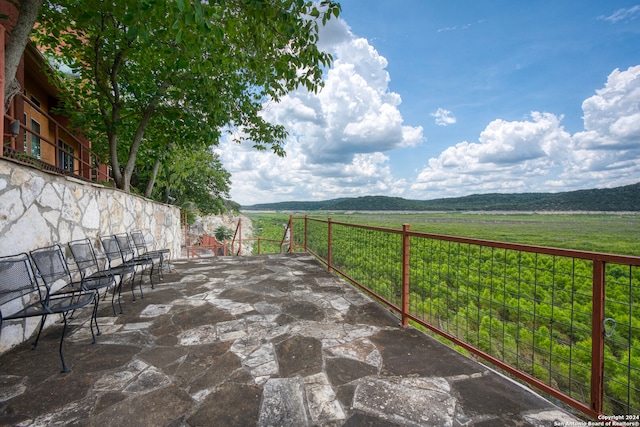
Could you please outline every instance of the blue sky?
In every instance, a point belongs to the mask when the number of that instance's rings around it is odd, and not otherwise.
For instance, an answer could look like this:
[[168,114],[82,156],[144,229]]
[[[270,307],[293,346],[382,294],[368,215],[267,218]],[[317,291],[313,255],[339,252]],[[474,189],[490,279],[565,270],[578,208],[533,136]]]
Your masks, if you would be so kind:
[[268,120],[285,125],[290,132],[284,159],[250,149],[250,144],[236,145],[225,140],[216,151],[232,175],[231,199],[244,205],[293,200],[318,200],[369,195],[388,195],[420,200],[495,192],[553,192],[624,185],[640,181],[640,1],[585,2],[572,0],[527,2],[502,1],[344,0],[341,17],[322,29],[320,46],[334,55],[334,64],[326,72],[324,89],[317,95],[297,89],[277,104],[266,104],[264,114]]

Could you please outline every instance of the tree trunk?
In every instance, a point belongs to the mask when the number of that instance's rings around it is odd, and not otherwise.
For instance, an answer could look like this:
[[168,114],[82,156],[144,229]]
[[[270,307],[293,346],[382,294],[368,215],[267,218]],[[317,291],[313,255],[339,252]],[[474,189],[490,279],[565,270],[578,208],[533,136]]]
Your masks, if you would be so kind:
[[124,190],[128,192],[129,190],[124,188],[124,178],[121,170],[120,169],[120,164],[118,159],[117,148],[118,140],[117,135],[115,131],[111,130],[108,136],[109,144],[110,157],[113,175],[116,187]]
[[152,172],[151,177],[147,185],[145,192],[145,197],[150,198],[154,187],[158,172],[163,160],[168,157],[168,154],[172,149],[174,145],[173,142],[167,144],[166,151],[159,154],[154,165]]
[[5,113],[7,112],[15,95],[20,92],[20,85],[15,78],[17,70],[25,48],[29,40],[29,36],[37,19],[43,0],[20,0],[19,5],[19,14],[16,23],[11,32],[10,38],[5,51]]
[[157,175],[159,169],[161,165],[161,161],[159,156],[155,161],[151,176],[147,184],[147,186],[145,192],[145,197],[150,198],[151,196]]
[[110,163],[112,167],[112,171],[116,187],[129,192],[128,188],[124,189],[124,178],[120,169],[120,165],[118,157],[118,136],[117,127],[113,124],[118,122],[120,117],[120,108],[115,103],[111,105],[111,110],[110,114],[106,109],[101,109],[101,113],[107,130],[107,136],[109,144]]
[[127,192],[130,192],[130,183],[135,167],[138,152],[143,140],[144,134],[153,114],[154,114],[159,103],[162,97],[170,86],[169,83],[165,82],[160,87],[155,97],[150,102],[143,113],[137,128],[129,151],[129,155],[123,171],[122,178],[123,179],[122,186],[118,185],[118,187]]

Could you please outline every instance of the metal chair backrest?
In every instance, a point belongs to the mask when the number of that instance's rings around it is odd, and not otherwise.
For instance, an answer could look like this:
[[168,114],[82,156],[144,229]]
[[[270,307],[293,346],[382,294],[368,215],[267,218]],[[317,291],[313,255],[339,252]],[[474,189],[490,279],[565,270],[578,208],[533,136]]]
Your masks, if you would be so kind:
[[122,256],[123,262],[128,262],[133,260],[136,256],[134,248],[131,244],[128,234],[122,233],[124,234],[118,234],[113,237],[115,237],[120,250]]
[[113,236],[106,236],[100,237],[100,239],[105,255],[107,258],[110,268],[114,267],[125,262],[120,251],[116,238],[112,235]]
[[68,243],[68,245],[76,264],[84,277],[100,270],[97,258],[92,244],[88,237],[80,240],[76,240]]
[[38,298],[42,299],[41,291],[36,281],[33,273],[28,255],[25,253],[15,255],[0,257],[0,306],[38,291]]
[[45,285],[49,288],[59,280],[63,280],[67,284],[72,283],[72,277],[62,249],[58,243],[51,246],[34,250],[29,252],[38,273]]
[[149,251],[147,244],[147,243],[142,232],[143,231],[137,230],[131,232],[131,236],[134,245],[139,254],[143,254]]

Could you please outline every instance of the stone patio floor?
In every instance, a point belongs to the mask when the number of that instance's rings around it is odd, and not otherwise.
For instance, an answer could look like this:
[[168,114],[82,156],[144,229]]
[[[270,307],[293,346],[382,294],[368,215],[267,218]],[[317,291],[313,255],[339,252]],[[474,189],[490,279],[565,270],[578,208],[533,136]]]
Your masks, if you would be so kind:
[[114,318],[109,299],[102,301],[98,320],[102,334],[93,346],[87,322],[88,310],[80,315],[65,340],[65,358],[72,371],[62,375],[58,354],[59,324],[47,329],[36,352],[26,343],[0,356],[0,425],[37,426],[383,426],[554,426],[578,420],[520,385],[459,354],[413,328],[400,329],[397,318],[362,293],[334,275],[307,253],[282,255],[208,258],[172,261],[173,268],[152,290],[148,283],[143,286],[144,298],[133,301],[129,291],[123,293],[124,313]]

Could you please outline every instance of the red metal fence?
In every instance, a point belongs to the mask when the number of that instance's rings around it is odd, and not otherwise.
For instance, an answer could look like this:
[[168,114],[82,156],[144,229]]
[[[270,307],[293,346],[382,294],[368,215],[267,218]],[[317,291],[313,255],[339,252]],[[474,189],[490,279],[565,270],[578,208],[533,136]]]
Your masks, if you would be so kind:
[[460,350],[482,358],[555,398],[594,418],[600,414],[621,415],[640,415],[640,257],[625,256],[524,245],[415,232],[406,224],[402,230],[364,226],[302,217],[291,217],[288,228],[290,251],[301,250],[311,253],[335,271],[399,314],[403,326],[411,325],[434,332],[450,341]]

